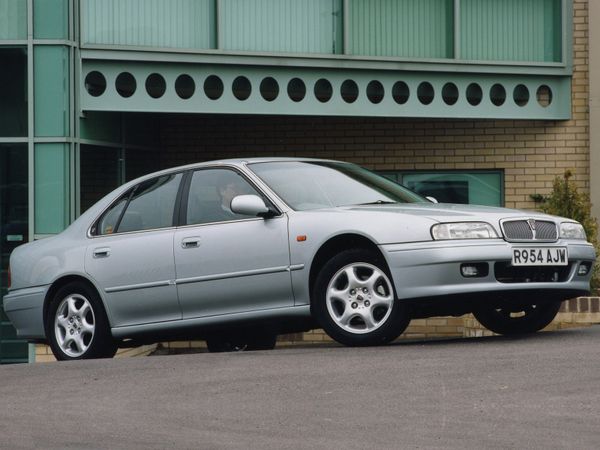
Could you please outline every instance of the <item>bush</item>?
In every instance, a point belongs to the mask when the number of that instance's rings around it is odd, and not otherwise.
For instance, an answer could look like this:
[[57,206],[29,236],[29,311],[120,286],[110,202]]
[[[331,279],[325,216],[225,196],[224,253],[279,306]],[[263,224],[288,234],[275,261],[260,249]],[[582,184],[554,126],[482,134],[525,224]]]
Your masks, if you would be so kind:
[[[541,196],[535,193],[531,196],[534,201],[541,202],[541,210],[546,213],[559,216],[570,218],[580,222],[585,229],[588,241],[594,245],[597,254],[599,254],[598,229],[597,219],[591,216],[591,204],[589,195],[579,192],[577,185],[571,179],[573,174],[570,170],[566,170],[562,178],[557,176],[553,183],[553,189],[549,196]],[[593,269],[591,284],[593,292],[600,287],[600,276],[599,263],[596,263]]]

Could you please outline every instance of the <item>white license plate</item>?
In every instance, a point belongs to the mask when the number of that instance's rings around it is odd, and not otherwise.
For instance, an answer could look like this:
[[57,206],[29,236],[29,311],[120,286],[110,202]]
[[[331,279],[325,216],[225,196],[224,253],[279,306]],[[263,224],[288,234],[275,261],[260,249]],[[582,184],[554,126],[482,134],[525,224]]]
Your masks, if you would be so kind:
[[513,248],[512,263],[513,266],[564,266],[568,265],[568,256],[566,247],[521,247],[517,248]]

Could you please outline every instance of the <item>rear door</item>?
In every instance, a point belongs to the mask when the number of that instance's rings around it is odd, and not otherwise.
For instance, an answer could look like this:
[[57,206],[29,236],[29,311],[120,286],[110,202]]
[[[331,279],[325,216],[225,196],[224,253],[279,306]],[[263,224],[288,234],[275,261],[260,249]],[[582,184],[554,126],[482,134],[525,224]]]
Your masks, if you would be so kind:
[[113,205],[98,221],[92,231],[93,236],[86,252],[85,268],[101,287],[104,292],[113,326],[123,326],[181,319],[181,312],[177,298],[173,249],[174,226],[173,219],[176,199],[182,176],[181,174],[172,174],[152,179],[142,183],[129,192]]

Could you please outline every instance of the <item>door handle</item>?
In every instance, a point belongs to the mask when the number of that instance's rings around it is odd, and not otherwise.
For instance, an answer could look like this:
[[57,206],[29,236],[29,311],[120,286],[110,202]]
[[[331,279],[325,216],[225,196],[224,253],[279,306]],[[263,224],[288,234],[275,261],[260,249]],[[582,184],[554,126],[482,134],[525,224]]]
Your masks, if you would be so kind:
[[105,247],[103,248],[98,248],[94,249],[93,253],[93,257],[96,258],[104,258],[109,256],[110,254],[110,249],[109,247]]
[[182,240],[181,245],[183,249],[196,248],[200,246],[200,238],[198,237],[189,237],[191,238],[186,238]]

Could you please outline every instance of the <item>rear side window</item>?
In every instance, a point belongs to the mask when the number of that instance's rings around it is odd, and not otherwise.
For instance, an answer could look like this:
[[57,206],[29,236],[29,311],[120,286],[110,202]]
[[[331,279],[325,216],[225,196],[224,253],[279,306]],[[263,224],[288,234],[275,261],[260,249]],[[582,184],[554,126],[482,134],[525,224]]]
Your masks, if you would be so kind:
[[98,221],[93,234],[99,235],[164,228],[173,226],[173,215],[177,194],[181,180],[183,174],[174,174],[160,177],[146,181],[136,186],[115,203],[112,207],[108,209]]

